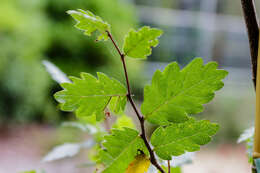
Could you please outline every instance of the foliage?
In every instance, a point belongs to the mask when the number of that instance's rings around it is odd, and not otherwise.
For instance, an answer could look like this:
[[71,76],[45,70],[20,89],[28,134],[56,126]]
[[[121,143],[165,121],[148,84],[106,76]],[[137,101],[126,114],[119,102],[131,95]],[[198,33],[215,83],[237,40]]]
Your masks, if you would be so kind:
[[210,123],[210,122],[205,120],[197,121],[193,118],[189,118],[191,119],[183,123],[177,124],[173,124],[166,127],[160,127],[156,129],[151,138],[151,142],[154,147],[154,150],[159,157],[165,160],[171,160],[171,156],[177,156],[185,153],[185,151],[193,152],[200,149],[200,145],[204,145],[211,141],[211,136],[215,134],[219,127],[217,124]]
[[152,81],[151,85],[146,86],[144,90],[144,101],[141,107],[142,112],[145,116],[149,122],[162,125],[166,125],[170,123],[177,123],[184,122],[188,120],[188,115],[193,114],[199,113],[203,111],[202,105],[208,102],[213,99],[214,95],[214,91],[218,90],[223,87],[223,82],[221,81],[227,74],[227,72],[223,70],[217,70],[217,65],[214,61],[204,66],[203,63],[203,59],[197,58],[184,68],[185,69],[180,70],[178,64],[174,62],[168,65],[163,72],[157,70],[154,75]]
[[254,132],[255,128],[253,127],[251,127],[245,130],[244,131],[240,136],[237,141],[238,143],[245,142],[246,142],[247,152],[248,159],[249,163],[253,164],[253,150],[254,136]]
[[126,173],[142,173],[147,172],[150,165],[150,161],[148,157],[147,156],[143,154],[140,154],[135,157],[134,161],[131,162],[128,167],[126,171]]
[[65,111],[76,111],[77,117],[95,116],[98,121],[104,118],[104,111],[108,104],[109,106],[111,101],[116,102],[109,108],[112,108],[112,111],[116,113],[123,111],[126,103],[126,90],[124,86],[120,83],[114,79],[109,78],[105,74],[101,73],[97,73],[98,79],[87,73],[81,73],[81,78],[70,77],[73,83],[64,83],[60,85],[64,88],[64,90],[56,93],[55,97],[61,104],[61,109]]
[[[183,154],[187,151],[195,151],[199,150],[201,145],[204,145],[211,141],[211,137],[218,131],[219,126],[206,120],[197,120],[189,115],[199,113],[203,111],[203,105],[212,100],[215,92],[223,87],[222,79],[227,75],[226,71],[217,69],[217,64],[213,62],[204,65],[201,58],[194,59],[191,63],[181,70],[176,62],[169,64],[164,71],[156,71],[152,80],[152,84],[145,87],[144,96],[144,102],[142,105],[141,110],[144,116],[139,113],[133,101],[125,61],[126,56],[137,58],[144,58],[151,54],[151,47],[155,47],[158,43],[157,38],[161,35],[161,31],[154,28],[144,27],[136,32],[131,30],[126,38],[122,53],[120,49],[109,30],[103,26],[109,26],[100,18],[88,11],[81,11],[80,18],[76,17],[78,22],[77,27],[86,31],[89,36],[93,31],[98,30],[101,34],[100,40],[109,38],[112,42],[120,56],[124,68],[127,90],[117,81],[109,77],[102,73],[98,73],[98,79],[87,73],[82,73],[81,78],[70,77],[72,82],[61,84],[63,90],[55,94],[55,98],[61,105],[61,109],[67,111],[74,111],[78,117],[82,118],[91,116],[95,116],[97,127],[103,119],[108,122],[110,115],[108,108],[113,112],[121,114],[125,109],[126,97],[135,111],[141,126],[141,132],[128,127],[113,129],[107,129],[108,134],[101,136],[101,141],[97,141],[100,146],[95,160],[99,166],[103,166],[102,172],[106,173],[119,172],[117,173],[131,172],[134,167],[146,171],[148,162],[145,158],[149,158],[152,164],[161,172],[165,172],[159,164],[158,160],[171,160],[173,156],[177,156]],[[151,145],[145,136],[145,120],[160,125],[153,133],[151,139]],[[69,13],[75,18],[75,11]],[[180,172],[180,168],[172,168],[176,170]]]
[[136,155],[138,154],[138,150],[148,153],[146,151],[146,149],[143,141],[139,135],[138,131],[128,128],[124,128],[124,130],[118,130],[114,129],[111,134],[104,137],[105,141],[102,145],[106,148],[105,149],[100,151],[100,161],[104,164],[106,168],[102,171],[105,173],[122,172],[123,172],[127,169],[128,165],[134,160]]
[[144,27],[137,31],[131,30],[130,31],[126,37],[124,43],[123,47],[124,53],[127,56],[134,58],[147,58],[147,56],[151,55],[152,49],[152,47],[156,47],[158,44],[159,43],[158,38],[159,37],[162,35],[162,31],[158,29],[145,26],[146,27]]
[[110,25],[103,21],[99,16],[95,16],[94,14],[89,11],[85,11],[80,9],[77,11],[73,10],[69,10],[67,13],[71,15],[74,19],[78,21],[78,23],[74,26],[77,28],[85,31],[84,34],[88,35],[86,36],[91,36],[91,34],[97,30],[98,31],[101,33],[97,40],[103,40],[101,39],[107,40],[108,38],[106,31],[110,31]]

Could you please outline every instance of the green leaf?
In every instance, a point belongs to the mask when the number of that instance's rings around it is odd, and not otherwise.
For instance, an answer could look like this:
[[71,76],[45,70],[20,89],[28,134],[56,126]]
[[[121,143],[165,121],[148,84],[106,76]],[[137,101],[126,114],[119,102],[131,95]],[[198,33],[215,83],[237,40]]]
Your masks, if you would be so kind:
[[191,119],[183,123],[175,124],[170,125],[166,127],[160,127],[156,129],[152,135],[151,139],[151,143],[154,147],[154,150],[158,156],[162,159],[167,160],[171,160],[172,156],[178,156],[187,152],[185,151],[192,152],[196,151],[200,149],[200,145],[205,145],[211,141],[211,136],[215,135],[219,128],[219,125],[210,122],[206,120],[197,121],[193,118],[189,118]]
[[64,83],[60,85],[65,89],[58,92],[54,95],[56,100],[61,104],[61,110],[66,111],[76,111],[77,117],[82,118],[94,115],[97,120],[101,120],[104,116],[104,110],[109,104],[112,98],[117,97],[118,101],[117,105],[113,111],[119,111],[124,110],[127,101],[126,96],[126,89],[121,83],[114,79],[109,77],[102,73],[97,73],[98,79],[91,75],[87,73],[81,73],[81,78],[71,77],[72,83]]
[[147,58],[147,56],[151,55],[152,50],[151,49],[152,47],[156,47],[158,44],[159,43],[158,38],[159,37],[161,36],[162,32],[161,30],[155,28],[151,28],[147,26],[143,27],[137,31],[133,30],[130,30],[130,31],[126,37],[124,42],[123,49],[125,55],[134,58]]
[[188,120],[188,114],[195,114],[199,113],[203,111],[203,104],[205,104],[212,100],[214,96],[214,92],[222,88],[224,84],[221,80],[229,73],[224,70],[217,70],[217,63],[213,62],[203,65],[203,60],[200,58],[195,58],[191,63],[181,70],[176,62],[174,62],[168,65],[163,72],[159,71],[160,70],[156,71],[153,77],[151,85],[146,86],[144,90],[144,101],[141,107],[141,111],[149,122],[156,124],[162,125],[166,125],[172,122],[177,123],[183,122]]
[[131,117],[128,116],[124,114],[124,115],[121,116],[117,118],[116,122],[114,123],[112,127],[115,128],[122,130],[124,127],[129,127],[127,128],[135,129],[135,125]]
[[[178,167],[171,167],[170,169],[171,173],[182,173],[182,171],[181,167],[177,166]],[[161,166],[166,173],[168,173],[168,167],[167,167],[163,165]],[[161,173],[159,170],[158,173]]]
[[84,34],[88,36],[91,36],[93,32],[98,31],[100,34],[97,40],[103,40],[101,39],[107,40],[108,38],[106,31],[110,31],[110,25],[106,22],[103,21],[99,16],[95,16],[94,14],[89,11],[86,11],[79,9],[77,11],[73,10],[70,10],[66,12],[71,15],[77,22],[78,23],[74,26],[77,28],[84,31]]
[[138,131],[128,128],[124,128],[124,130],[121,130],[113,129],[111,135],[105,136],[105,140],[106,140],[103,144],[104,148],[106,149],[100,151],[100,160],[105,166],[105,170],[104,168],[103,173],[125,173],[125,172],[129,165],[135,158],[139,154],[139,150],[144,151],[142,152],[147,153],[147,150],[143,141],[139,135]]

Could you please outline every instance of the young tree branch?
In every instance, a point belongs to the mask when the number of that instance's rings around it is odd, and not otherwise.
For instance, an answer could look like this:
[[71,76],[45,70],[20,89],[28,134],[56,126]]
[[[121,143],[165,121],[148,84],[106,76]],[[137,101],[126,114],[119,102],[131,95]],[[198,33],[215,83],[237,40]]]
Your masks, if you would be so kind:
[[114,46],[119,54],[123,65],[124,71],[127,87],[127,92],[128,90],[127,97],[138,118],[140,123],[141,129],[141,135],[140,135],[144,142],[149,152],[150,156],[150,160],[153,165],[162,173],[166,173],[165,172],[162,168],[158,163],[155,157],[154,151],[152,149],[148,141],[146,136],[144,123],[145,121],[144,117],[140,114],[132,98],[132,96],[129,81],[126,65],[125,60],[125,56],[120,50],[118,46],[112,36],[110,32],[108,31],[106,31],[108,35],[108,36],[112,42]]
[[171,172],[170,160],[167,161],[168,165],[168,173],[172,173]]
[[255,6],[254,1],[255,0],[241,0],[242,7],[247,30],[249,41],[251,57],[252,71],[252,78],[255,88],[256,86],[256,80],[257,64],[258,48],[258,44],[259,30],[258,23]]

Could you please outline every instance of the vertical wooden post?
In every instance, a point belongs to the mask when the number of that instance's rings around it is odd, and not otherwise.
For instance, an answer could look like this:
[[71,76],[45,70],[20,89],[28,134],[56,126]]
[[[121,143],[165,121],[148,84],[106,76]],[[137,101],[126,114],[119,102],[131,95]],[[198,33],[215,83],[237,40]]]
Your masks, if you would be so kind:
[[[255,123],[255,131],[254,142],[254,146],[253,157],[256,158],[260,158],[260,67],[260,61],[258,61],[257,64],[258,69],[257,67],[256,88],[256,106]],[[258,44],[258,59],[260,56],[260,44]],[[260,40],[259,38],[258,41]]]

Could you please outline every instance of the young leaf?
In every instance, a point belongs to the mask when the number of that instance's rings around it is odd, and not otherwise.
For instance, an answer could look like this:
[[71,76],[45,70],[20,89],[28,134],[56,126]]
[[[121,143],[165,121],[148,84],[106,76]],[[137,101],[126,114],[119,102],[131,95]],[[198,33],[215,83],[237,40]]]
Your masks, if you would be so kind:
[[140,137],[138,131],[128,128],[124,128],[124,130],[121,130],[113,129],[111,135],[105,136],[105,140],[107,140],[102,144],[105,148],[105,150],[101,150],[100,153],[100,161],[104,164],[106,168],[103,171],[103,173],[125,173],[126,169],[127,169],[129,164],[134,160],[140,150],[144,152],[145,153],[147,153],[147,150],[143,141]]
[[74,26],[77,28],[84,31],[84,34],[88,36],[91,36],[93,32],[98,31],[100,34],[97,40],[103,40],[101,39],[107,40],[108,38],[106,31],[110,31],[110,25],[106,22],[103,21],[99,16],[95,16],[94,14],[89,11],[86,11],[79,9],[77,11],[73,10],[70,10],[66,12],[71,15],[77,22],[78,23]]
[[224,84],[221,80],[229,73],[226,71],[217,69],[217,63],[213,62],[203,65],[203,60],[200,58],[195,58],[191,63],[181,70],[176,62],[172,63],[167,66],[163,72],[159,71],[160,70],[156,71],[153,77],[151,85],[146,86],[144,90],[144,101],[141,107],[141,111],[149,122],[156,124],[162,125],[166,125],[170,123],[179,123],[188,120],[188,114],[196,114],[203,111],[203,104],[207,103],[212,100],[214,96],[214,92],[222,88]]
[[[182,171],[181,167],[177,166],[178,167],[171,167],[170,169],[171,173],[182,173]],[[166,173],[168,173],[168,167],[163,165],[162,166],[162,167]],[[158,173],[161,173],[159,170]]]
[[81,78],[70,77],[73,83],[64,83],[60,85],[65,89],[58,92],[54,95],[56,100],[61,103],[61,110],[66,111],[75,111],[78,118],[83,118],[87,116],[95,115],[97,120],[103,119],[104,115],[104,109],[109,105],[111,98],[116,97],[118,98],[118,103],[115,110],[111,111],[117,111],[124,110],[126,103],[126,89],[121,83],[116,80],[109,77],[102,73],[97,73],[98,79],[91,75],[87,73],[81,73]]
[[196,151],[200,149],[200,145],[205,145],[211,141],[211,136],[215,135],[219,128],[219,125],[210,122],[206,120],[197,121],[193,118],[189,118],[191,119],[183,123],[175,124],[170,125],[166,127],[160,127],[156,129],[151,138],[151,142],[154,147],[154,150],[158,156],[162,159],[167,160],[171,160],[173,156],[177,156],[185,153],[186,151],[191,152]]
[[139,154],[139,155],[135,157],[135,159],[128,167],[125,173],[145,173],[147,172],[150,165],[150,161],[148,157],[144,154]]
[[116,122],[114,123],[112,127],[118,129],[122,130],[124,127],[133,128],[131,129],[136,129],[135,125],[131,117],[128,116],[124,114],[124,115],[121,116],[117,118]]
[[151,28],[147,26],[146,26],[136,31],[134,30],[130,30],[129,34],[126,37],[124,42],[123,49],[125,55],[134,58],[145,58],[150,55],[151,55],[152,50],[151,49],[152,47],[156,47],[158,44],[159,43],[158,38],[159,37],[161,36],[162,32],[161,30],[155,28]]

